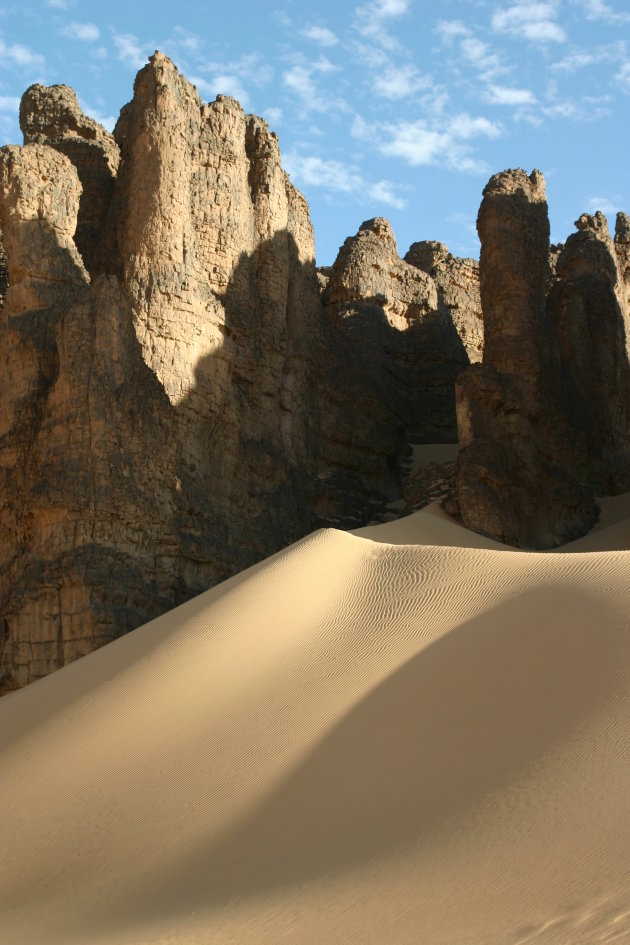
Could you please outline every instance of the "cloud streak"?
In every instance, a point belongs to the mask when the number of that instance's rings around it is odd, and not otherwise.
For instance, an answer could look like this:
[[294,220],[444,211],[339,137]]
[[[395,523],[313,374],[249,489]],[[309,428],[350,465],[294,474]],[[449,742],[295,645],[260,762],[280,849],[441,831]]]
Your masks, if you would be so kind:
[[360,140],[373,143],[383,156],[399,158],[412,167],[443,164],[453,170],[468,172],[481,172],[486,170],[486,162],[475,157],[470,143],[477,138],[496,139],[503,133],[498,124],[483,117],[473,117],[466,113],[460,113],[436,125],[424,119],[387,123],[369,124],[360,118],[355,119],[352,130],[353,135]]
[[497,10],[492,17],[492,27],[495,32],[508,34],[538,44],[563,42],[567,39],[565,32],[556,22],[557,11],[555,3],[531,3],[526,1],[519,2],[505,9]]
[[291,178],[303,188],[318,188],[333,194],[341,194],[363,199],[367,196],[379,204],[403,210],[407,202],[396,193],[396,185],[392,182],[384,179],[374,182],[366,181],[357,165],[344,163],[340,161],[301,153],[297,148],[286,153],[283,163]]

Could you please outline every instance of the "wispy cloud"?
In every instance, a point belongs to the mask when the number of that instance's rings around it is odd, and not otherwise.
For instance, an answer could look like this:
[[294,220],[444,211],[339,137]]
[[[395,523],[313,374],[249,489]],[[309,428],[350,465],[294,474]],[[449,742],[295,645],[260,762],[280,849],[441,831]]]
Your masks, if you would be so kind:
[[482,79],[488,81],[507,70],[497,54],[491,50],[488,44],[473,36],[467,36],[461,40],[460,49],[464,60],[477,69]]
[[103,113],[99,108],[92,105],[80,97],[78,98],[79,104],[84,113],[105,127],[108,131],[112,132],[116,122],[116,116]]
[[250,101],[249,94],[239,75],[228,73],[218,73],[207,79],[199,76],[191,76],[190,80],[207,100],[214,100],[219,94],[230,96],[236,99],[245,110],[249,109]]
[[176,45],[191,53],[197,53],[202,49],[203,44],[199,36],[191,33],[180,25],[174,26],[174,40]]
[[271,107],[263,110],[263,117],[266,119],[270,126],[278,126],[282,123],[283,113],[282,109],[278,107]]
[[313,61],[302,60],[284,72],[282,78],[285,86],[299,97],[303,106],[309,110],[321,112],[329,111],[331,104],[329,98],[321,93],[316,80],[316,75],[324,75],[338,71],[337,67],[325,57],[321,56],[319,60]]
[[150,54],[148,46],[143,46],[134,34],[114,34],[114,44],[116,48],[118,59],[125,65],[134,70],[138,70],[144,66]]
[[0,111],[18,114],[20,103],[20,98],[17,96],[12,96],[0,95]]
[[591,21],[601,21],[610,24],[626,23],[630,22],[630,13],[626,11],[622,12],[615,11],[611,6],[602,0],[577,0],[578,4],[582,8],[587,19]]
[[374,76],[373,81],[373,87],[376,94],[380,97],[392,100],[402,99],[421,90],[429,88],[432,84],[431,77],[420,73],[412,64],[402,65],[394,65],[389,63],[383,72]]
[[214,99],[218,94],[229,95],[237,99],[245,110],[251,107],[250,87],[254,86],[262,88],[270,82],[274,72],[259,53],[245,53],[239,57],[228,61],[207,61],[198,64],[201,74],[190,75],[190,81],[195,84],[202,95],[209,99]]
[[372,0],[372,2],[358,6],[355,11],[354,24],[356,30],[363,36],[390,50],[397,48],[398,44],[388,31],[385,24],[387,20],[400,16],[408,12],[410,5],[410,0]]
[[586,205],[587,212],[593,214],[599,210],[608,217],[615,216],[619,208],[619,202],[610,199],[604,196],[592,195],[587,198]]
[[450,21],[446,20],[439,20],[435,28],[435,32],[439,35],[443,42],[450,43],[454,40],[460,38],[465,37],[470,35],[470,30],[459,20]]
[[472,117],[466,113],[461,113],[439,123],[432,123],[424,119],[391,123],[369,124],[357,116],[352,127],[352,134],[359,139],[374,143],[383,156],[401,158],[412,167],[441,164],[456,170],[474,172],[486,170],[486,163],[476,158],[472,152],[469,142],[476,138],[497,138],[503,133],[499,125],[483,117]]
[[86,23],[72,22],[63,28],[61,32],[64,36],[86,42],[94,42],[98,40],[100,36],[99,28],[94,23]]
[[535,105],[537,100],[534,94],[531,90],[493,85],[487,87],[486,100],[491,104],[510,106],[520,106]]
[[622,92],[626,94],[630,94],[630,61],[623,63],[615,78],[618,85]]
[[562,118],[568,120],[583,122],[592,122],[610,114],[608,96],[592,97],[594,96],[570,97],[562,95],[558,84],[554,79],[548,82],[545,95],[546,103],[541,106],[541,113],[548,118]]
[[368,186],[368,194],[371,199],[378,203],[393,207],[401,210],[405,208],[406,204],[406,200],[396,194],[394,184],[387,180],[381,180]]
[[296,149],[287,153],[283,159],[284,167],[295,181],[305,186],[323,187],[328,190],[346,193],[350,193],[359,189],[363,186],[363,179],[356,165],[346,164],[339,161],[323,159],[317,156],[300,154]]
[[46,5],[52,9],[67,10],[75,5],[75,0],[46,0]]
[[535,43],[542,44],[565,41],[566,35],[561,26],[556,22],[557,12],[556,2],[531,3],[526,0],[521,0],[508,8],[496,11],[492,18],[492,28],[497,32],[506,33]]
[[0,58],[14,66],[25,69],[39,69],[43,67],[45,62],[44,56],[35,52],[25,45],[18,43],[7,45],[1,37],[0,40]]
[[549,68],[553,72],[563,72],[571,74],[589,66],[601,63],[608,63],[621,61],[625,58],[627,46],[624,40],[590,49],[579,49],[575,50],[556,62],[551,64]]
[[324,47],[331,47],[337,45],[339,40],[335,33],[326,27],[314,26],[309,26],[301,31],[306,38]]
[[286,154],[283,160],[284,166],[294,182],[305,188],[315,187],[331,193],[343,194],[364,200],[366,196],[375,203],[401,209],[405,207],[405,200],[397,194],[395,183],[384,179],[374,182],[366,181],[359,168],[356,164],[342,162],[337,160],[325,159],[294,149]]

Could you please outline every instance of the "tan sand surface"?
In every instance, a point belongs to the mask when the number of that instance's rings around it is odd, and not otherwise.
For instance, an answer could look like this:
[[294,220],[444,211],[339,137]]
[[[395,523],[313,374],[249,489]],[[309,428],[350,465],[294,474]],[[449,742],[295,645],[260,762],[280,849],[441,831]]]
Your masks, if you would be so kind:
[[8,945],[303,945],[589,945],[630,941],[630,496],[606,501],[599,528],[562,552],[538,554],[514,551],[470,534],[433,506],[403,520],[352,534],[322,530],[146,626],[24,690],[0,699],[0,940]]

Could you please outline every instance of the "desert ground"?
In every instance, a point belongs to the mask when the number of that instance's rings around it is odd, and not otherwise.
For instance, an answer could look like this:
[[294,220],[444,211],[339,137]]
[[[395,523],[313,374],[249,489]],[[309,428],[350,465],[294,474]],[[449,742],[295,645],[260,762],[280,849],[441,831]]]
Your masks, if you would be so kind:
[[6,945],[267,945],[383,945],[587,945],[630,942],[630,581],[630,495],[604,500],[601,523],[586,537],[553,553],[519,552],[464,530],[435,504],[395,522],[350,533],[321,530],[136,631],[0,701],[2,843],[0,928]]

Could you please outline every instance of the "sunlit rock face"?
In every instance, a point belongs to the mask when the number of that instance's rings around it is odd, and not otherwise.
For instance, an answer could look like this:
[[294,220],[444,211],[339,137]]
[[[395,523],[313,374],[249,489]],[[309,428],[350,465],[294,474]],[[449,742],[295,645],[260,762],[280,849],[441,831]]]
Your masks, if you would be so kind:
[[599,517],[595,496],[630,489],[630,367],[627,354],[628,323],[624,285],[618,255],[602,214],[579,217],[578,232],[550,253],[545,185],[541,173],[512,170],[494,176],[486,186],[477,221],[481,243],[480,278],[485,337],[483,362],[462,373],[456,388],[460,448],[457,479],[457,509],[464,523],[478,531],[527,548],[550,548],[584,534]]
[[[401,495],[400,465],[410,439],[455,438],[454,378],[470,359],[444,298],[444,281],[399,259],[389,224],[380,222],[386,255],[382,290],[390,301],[376,304],[376,321],[363,327],[321,299],[308,206],[282,169],[278,141],[263,120],[246,114],[231,97],[206,104],[166,57],[157,52],[136,77],[133,100],[123,108],[113,135],[83,114],[68,86],[31,86],[19,110],[25,145],[0,149],[0,351],[0,629],[2,636],[1,690],[19,687],[143,623],[322,525],[358,527]],[[356,273],[355,304],[373,306],[367,271]],[[375,355],[380,331],[389,333],[384,350]],[[336,286],[343,286],[349,273],[335,269]]]

